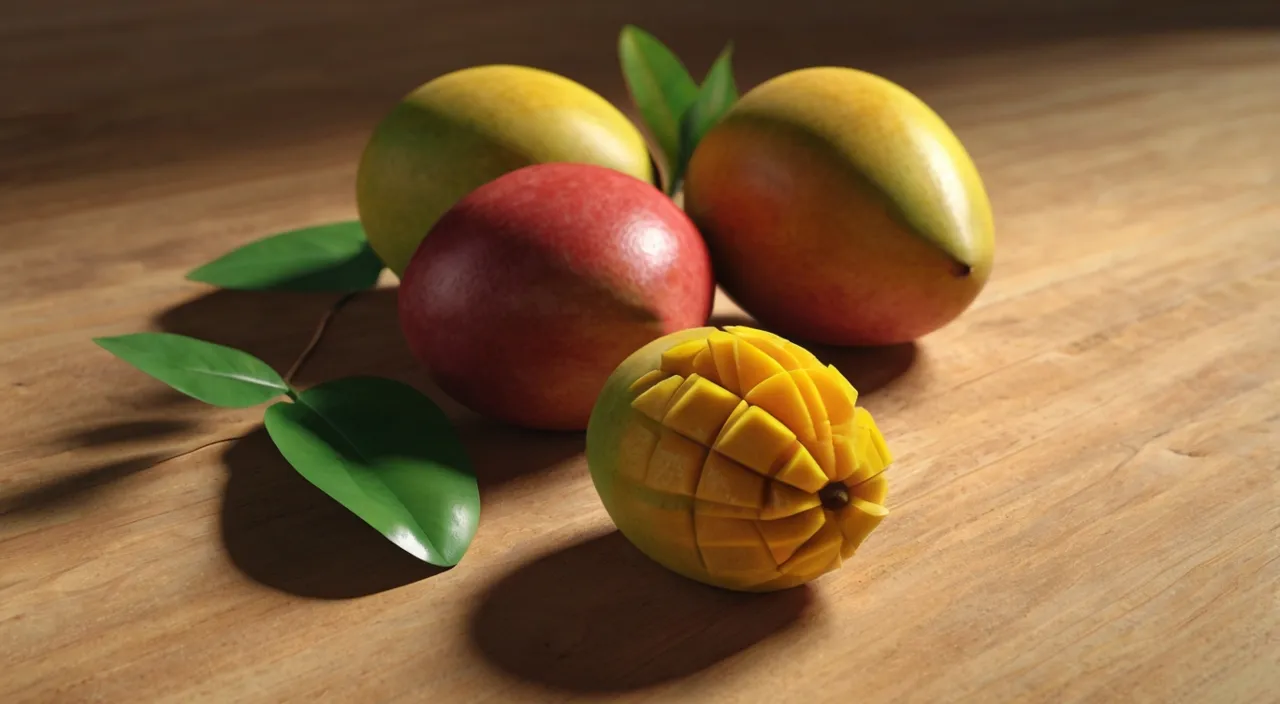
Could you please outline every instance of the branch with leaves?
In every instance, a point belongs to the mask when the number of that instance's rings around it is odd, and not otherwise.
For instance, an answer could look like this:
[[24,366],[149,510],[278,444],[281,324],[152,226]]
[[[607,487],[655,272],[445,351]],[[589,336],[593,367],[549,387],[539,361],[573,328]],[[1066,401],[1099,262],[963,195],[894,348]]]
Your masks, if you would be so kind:
[[407,552],[430,564],[447,567],[459,562],[477,531],[480,508],[478,486],[465,450],[442,408],[410,386],[385,378],[351,376],[298,392],[261,359],[240,350],[170,333],[140,333],[95,339],[97,344],[129,364],[191,397],[219,407],[246,408],[287,396],[264,411],[265,428],[282,455],[302,476]]
[[[452,566],[461,559],[476,533],[480,508],[476,478],[456,430],[437,404],[411,387],[389,379],[366,377],[340,378],[300,392],[284,377],[258,358],[243,351],[172,333],[140,333],[94,339],[98,345],[131,365],[191,397],[219,407],[244,408],[275,401],[264,411],[264,427],[283,456],[301,475],[407,552],[433,565]],[[671,50],[650,34],[629,24],[622,30],[618,45],[620,62],[629,91],[658,148],[668,196],[678,193],[697,144],[738,98],[731,66],[732,45],[725,47],[699,86]],[[360,222],[346,221],[280,233],[243,246],[189,272],[186,278],[226,289],[262,291],[359,292],[376,286],[384,266],[369,244]],[[315,346],[326,319],[302,358]]]

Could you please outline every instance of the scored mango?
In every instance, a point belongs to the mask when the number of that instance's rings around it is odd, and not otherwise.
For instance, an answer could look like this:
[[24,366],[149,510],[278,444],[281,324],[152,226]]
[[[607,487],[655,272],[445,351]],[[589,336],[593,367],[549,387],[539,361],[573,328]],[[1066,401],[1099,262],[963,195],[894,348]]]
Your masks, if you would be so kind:
[[893,460],[872,415],[857,405],[858,392],[834,366],[824,365],[809,351],[769,332],[734,325],[724,329],[702,328],[667,335],[636,352],[614,372],[597,402],[588,429],[587,452],[592,478],[607,510],[624,535],[650,557],[674,571],[706,583],[735,590],[766,591],[796,586],[842,566],[886,515],[887,482],[884,472]]

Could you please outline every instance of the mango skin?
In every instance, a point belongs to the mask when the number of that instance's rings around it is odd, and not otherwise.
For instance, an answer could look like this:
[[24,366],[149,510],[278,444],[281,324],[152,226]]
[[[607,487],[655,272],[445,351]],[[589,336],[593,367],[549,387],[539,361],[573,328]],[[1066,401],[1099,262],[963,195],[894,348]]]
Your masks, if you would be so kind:
[[565,163],[531,165],[504,175],[468,194],[440,219],[414,255],[398,290],[399,323],[409,348],[448,395],[481,415],[522,427],[555,430],[584,430],[597,395],[616,365],[638,347],[669,332],[704,324],[713,307],[714,283],[705,245],[686,215],[654,186],[605,167]]
[[[642,347],[625,360],[606,381],[587,428],[586,456],[594,485],[614,524],[641,552],[672,571],[705,584],[738,591],[771,591],[799,586],[842,565],[888,513],[883,505],[888,486],[882,473],[894,461],[869,413],[855,406],[857,393],[834,368],[826,368],[807,351],[769,333],[743,327],[703,327],[671,333]],[[735,434],[734,427],[759,426],[744,419],[763,411],[778,419],[822,420],[829,432],[807,433],[795,421],[787,424],[797,445],[817,449],[839,423],[839,438],[849,439],[848,430],[861,431],[860,439],[851,444],[836,442],[836,454],[815,453],[821,468],[810,461],[808,472],[788,473],[789,462],[780,469],[771,451],[755,456],[765,463],[753,463],[745,447],[765,448],[773,432]],[[713,440],[698,432],[711,426],[689,425],[697,386],[714,380],[715,393],[701,399],[729,397],[738,405]],[[799,405],[786,403],[786,395],[756,393],[797,372],[779,370],[766,356],[784,362],[780,367],[824,376],[830,383],[810,388]],[[702,466],[695,486],[677,479],[678,457],[659,450],[702,445]],[[682,354],[685,349],[716,345],[716,335],[721,343],[732,337],[762,341],[751,356],[740,348],[712,360]],[[636,464],[637,438],[654,431],[657,441],[642,464]],[[750,492],[736,491],[724,482],[726,469],[749,481]],[[853,498],[845,505],[829,505],[827,491],[837,485]],[[728,407],[718,402],[700,406],[720,419]],[[721,542],[727,531],[744,530],[747,541]],[[647,463],[649,476],[641,480],[635,470]],[[664,410],[649,401],[667,397]],[[725,375],[725,367],[736,365],[736,373]],[[717,531],[721,537],[707,537],[706,531]],[[776,372],[760,374],[771,366]]]
[[614,169],[649,183],[653,172],[644,139],[632,123],[603,97],[564,76],[525,66],[488,65],[459,70],[433,79],[410,93],[377,125],[360,159],[356,182],[358,213],[373,249],[388,267],[401,276],[418,245],[434,224],[459,199],[481,185],[518,168],[536,163],[561,162],[593,164]]
[[765,326],[798,339],[836,345],[889,344],[914,340],[950,322],[970,305],[990,277],[994,252],[993,216],[976,166],[952,131],[928,106],[905,89],[878,76],[848,68],[820,66],[780,75],[750,90],[706,136],[693,155],[685,187],[685,208],[706,238],[720,284],[731,297]]

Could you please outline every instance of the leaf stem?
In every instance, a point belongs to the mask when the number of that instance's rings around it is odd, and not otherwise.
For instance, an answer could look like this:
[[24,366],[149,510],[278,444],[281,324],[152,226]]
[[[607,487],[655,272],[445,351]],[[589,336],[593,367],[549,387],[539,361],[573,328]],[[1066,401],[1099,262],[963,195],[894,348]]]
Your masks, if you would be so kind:
[[311,356],[321,340],[331,320],[337,312],[354,298],[360,291],[356,291],[345,294],[341,297],[329,308],[321,319],[312,337],[297,359],[291,366],[284,376],[285,383],[290,385],[289,396],[296,401],[297,397],[291,385],[295,377],[305,363]]

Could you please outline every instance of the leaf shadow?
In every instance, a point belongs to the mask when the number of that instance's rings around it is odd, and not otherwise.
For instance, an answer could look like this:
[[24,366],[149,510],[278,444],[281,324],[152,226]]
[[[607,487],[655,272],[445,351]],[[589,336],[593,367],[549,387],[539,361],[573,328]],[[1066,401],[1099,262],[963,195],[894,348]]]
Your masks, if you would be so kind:
[[10,516],[34,512],[45,512],[62,509],[84,503],[96,493],[111,483],[126,478],[153,466],[163,459],[163,455],[149,454],[81,469],[28,489],[9,495],[0,495],[0,516]]
[[470,619],[471,643],[486,660],[518,678],[572,692],[620,693],[690,676],[776,635],[803,624],[802,616],[815,606],[815,592],[807,586],[768,594],[735,593],[700,584],[664,569],[631,546],[618,531],[610,531],[533,559],[501,577],[480,597]]
[[108,423],[93,427],[77,429],[66,434],[61,440],[61,445],[68,449],[78,449],[156,440],[167,437],[183,434],[194,429],[200,425],[196,420],[185,418],[134,420]]
[[347,599],[379,593],[433,576],[445,570],[422,562],[405,552],[294,471],[277,450],[263,427],[230,445],[222,459],[229,472],[221,510],[221,538],[230,560],[244,574],[260,584],[298,596],[320,599]]
[[197,296],[161,312],[153,319],[153,323],[161,330],[236,348],[255,355],[283,374],[304,348],[324,314],[343,294],[328,292],[323,293],[264,291],[244,291],[217,289]]

